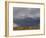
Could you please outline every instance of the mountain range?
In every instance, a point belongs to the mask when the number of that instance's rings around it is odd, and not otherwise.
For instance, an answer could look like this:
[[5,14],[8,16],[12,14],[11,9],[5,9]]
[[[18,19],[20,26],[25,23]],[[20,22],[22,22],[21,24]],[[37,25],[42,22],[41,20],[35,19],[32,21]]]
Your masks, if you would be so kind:
[[19,26],[32,26],[40,24],[40,18],[27,18],[29,17],[22,19],[13,19],[13,22]]

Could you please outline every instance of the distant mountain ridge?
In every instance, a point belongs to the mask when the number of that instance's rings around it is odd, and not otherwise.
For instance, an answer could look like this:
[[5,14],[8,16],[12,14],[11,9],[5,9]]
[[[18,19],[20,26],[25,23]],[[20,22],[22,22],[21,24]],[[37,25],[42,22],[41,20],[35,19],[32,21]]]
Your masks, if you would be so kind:
[[17,19],[15,20],[14,18],[13,22],[19,26],[30,26],[40,24],[40,18],[34,18],[36,19],[32,18],[27,18],[23,19]]

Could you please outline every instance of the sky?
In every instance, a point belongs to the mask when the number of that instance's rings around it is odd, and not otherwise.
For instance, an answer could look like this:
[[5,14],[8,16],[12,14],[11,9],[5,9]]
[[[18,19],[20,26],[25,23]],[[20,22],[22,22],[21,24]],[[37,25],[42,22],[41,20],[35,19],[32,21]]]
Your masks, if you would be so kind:
[[34,18],[40,17],[40,8],[29,8],[17,7],[13,7],[13,18],[16,19],[23,19],[27,17]]

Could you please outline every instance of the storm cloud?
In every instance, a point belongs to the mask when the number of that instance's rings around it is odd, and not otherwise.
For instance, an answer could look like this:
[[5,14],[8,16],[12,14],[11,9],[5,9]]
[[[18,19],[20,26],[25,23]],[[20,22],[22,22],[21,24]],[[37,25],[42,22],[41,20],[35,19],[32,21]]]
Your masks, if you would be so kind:
[[34,18],[40,17],[40,8],[29,8],[17,7],[13,7],[13,18],[16,19],[23,19],[27,17]]

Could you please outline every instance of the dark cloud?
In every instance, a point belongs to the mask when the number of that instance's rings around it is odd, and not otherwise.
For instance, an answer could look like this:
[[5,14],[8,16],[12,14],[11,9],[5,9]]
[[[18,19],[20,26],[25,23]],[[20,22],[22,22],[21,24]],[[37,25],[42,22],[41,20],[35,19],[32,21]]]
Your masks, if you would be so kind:
[[21,18],[22,19],[28,17],[37,18],[35,17],[40,17],[40,8],[26,8],[18,7],[14,7],[13,10],[13,16],[16,20],[17,18],[20,19]]

